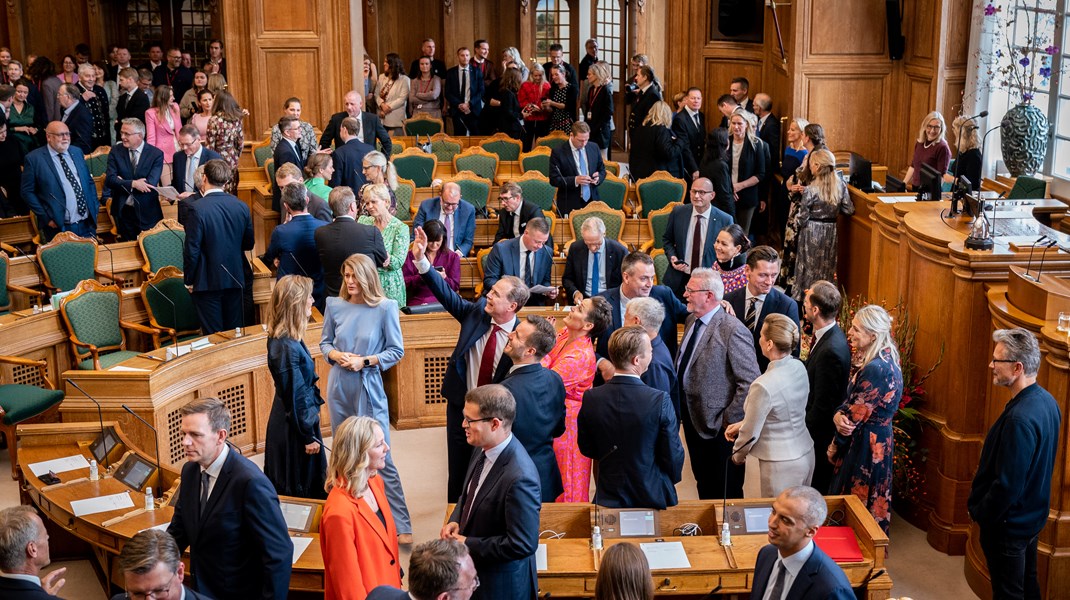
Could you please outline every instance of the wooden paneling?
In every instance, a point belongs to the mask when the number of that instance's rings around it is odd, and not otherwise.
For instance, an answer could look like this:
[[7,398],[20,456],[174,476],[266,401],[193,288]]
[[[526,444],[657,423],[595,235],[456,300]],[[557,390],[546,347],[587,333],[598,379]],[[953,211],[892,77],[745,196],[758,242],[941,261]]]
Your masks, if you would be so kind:
[[833,146],[838,150],[850,150],[868,157],[878,156],[881,150],[882,122],[875,118],[872,106],[867,99],[880,98],[886,94],[886,76],[856,74],[849,79],[835,73],[806,77],[806,103],[810,108],[806,115],[811,121],[822,124],[829,140],[834,140]]
[[887,49],[886,21],[883,0],[812,0],[807,4],[812,15],[809,37],[809,55],[814,56],[827,55],[836,56],[845,55],[858,56],[885,56]]
[[[296,94],[295,90],[319,90],[324,85],[318,68],[321,58],[318,46],[312,40],[310,45],[305,47],[292,46],[288,48],[261,48],[258,53],[258,69],[274,75],[269,80],[259,80],[255,83],[257,96],[265,99],[266,115],[266,128],[275,124],[275,117],[282,114],[282,106],[286,99]],[[302,111],[310,115],[319,115],[331,112],[333,98],[321,98],[318,94],[302,92],[297,94],[302,100]],[[327,121],[313,121],[321,128]],[[260,139],[259,134],[253,139]]]
[[262,9],[262,14],[254,15],[260,17],[256,22],[260,25],[258,34],[273,33],[302,33],[315,34],[319,28],[318,7],[316,2],[275,2],[271,0],[265,0],[261,2],[253,2],[253,8]]

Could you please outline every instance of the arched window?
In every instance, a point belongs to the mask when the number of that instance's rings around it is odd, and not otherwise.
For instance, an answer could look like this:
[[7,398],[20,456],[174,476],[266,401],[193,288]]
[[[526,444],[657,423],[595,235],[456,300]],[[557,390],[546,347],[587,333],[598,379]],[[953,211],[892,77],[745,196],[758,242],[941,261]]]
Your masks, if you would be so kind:
[[622,0],[596,0],[595,13],[595,38],[600,45],[599,58],[610,65],[613,76],[614,90],[621,91],[626,73],[625,67],[627,61],[624,55],[624,25],[622,5]]
[[570,56],[570,14],[568,0],[539,0],[536,6],[535,13],[536,26],[535,31],[535,58],[541,64],[549,60],[549,48],[553,43],[561,44],[566,57]]

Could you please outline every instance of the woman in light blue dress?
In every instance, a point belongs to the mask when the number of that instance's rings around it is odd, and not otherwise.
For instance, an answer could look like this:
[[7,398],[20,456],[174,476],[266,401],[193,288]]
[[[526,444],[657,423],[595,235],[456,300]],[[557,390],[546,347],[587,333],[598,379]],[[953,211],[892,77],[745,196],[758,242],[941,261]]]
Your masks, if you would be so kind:
[[[404,355],[398,304],[384,295],[374,263],[366,255],[354,254],[343,263],[343,283],[338,297],[327,298],[320,348],[331,369],[328,376],[327,401],[333,430],[349,416],[370,416],[379,422],[389,445],[389,409],[381,372],[394,366]],[[384,468],[380,471],[400,538],[411,539],[412,527],[399,474],[389,454]]]

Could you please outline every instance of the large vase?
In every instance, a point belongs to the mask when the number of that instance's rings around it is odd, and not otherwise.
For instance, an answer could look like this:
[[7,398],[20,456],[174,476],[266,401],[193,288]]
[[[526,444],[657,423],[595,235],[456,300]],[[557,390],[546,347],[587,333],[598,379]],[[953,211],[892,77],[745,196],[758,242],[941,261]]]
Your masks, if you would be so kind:
[[1011,108],[1004,116],[1001,122],[1001,144],[1003,160],[1012,176],[1032,175],[1041,169],[1046,153],[1049,131],[1049,123],[1044,113],[1032,104],[1023,103]]

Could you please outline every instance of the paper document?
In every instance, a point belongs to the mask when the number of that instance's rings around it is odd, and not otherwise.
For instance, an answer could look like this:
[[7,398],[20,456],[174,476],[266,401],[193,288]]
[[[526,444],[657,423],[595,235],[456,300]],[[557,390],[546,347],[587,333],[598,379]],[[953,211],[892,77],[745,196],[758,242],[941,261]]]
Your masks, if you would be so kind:
[[179,199],[179,193],[177,189],[172,186],[158,186],[154,188],[160,196],[172,202]]
[[654,543],[641,543],[640,547],[646,556],[651,570],[664,569],[684,569],[692,567],[681,542],[656,542]]
[[167,346],[166,350],[166,354],[168,359],[172,359],[178,356],[182,356],[192,351],[192,346],[188,344],[184,345],[174,346]]
[[528,289],[531,294],[546,294],[558,288],[542,285],[535,285]]
[[122,493],[79,500],[72,501],[71,504],[75,516],[82,516],[127,508],[133,508],[134,504],[128,492],[122,492]]
[[39,477],[51,471],[55,473],[60,473],[84,468],[89,469],[89,463],[83,455],[74,455],[66,457],[54,459],[28,465],[29,468],[34,475]]
[[310,537],[290,537],[294,547],[292,563],[296,563],[304,552],[310,545],[314,538]]
[[539,543],[536,554],[537,568],[538,571],[543,571],[548,570],[548,562],[547,545]]
[[150,370],[148,369],[137,368],[120,365],[117,365],[108,369],[109,371],[128,372],[150,372]]

